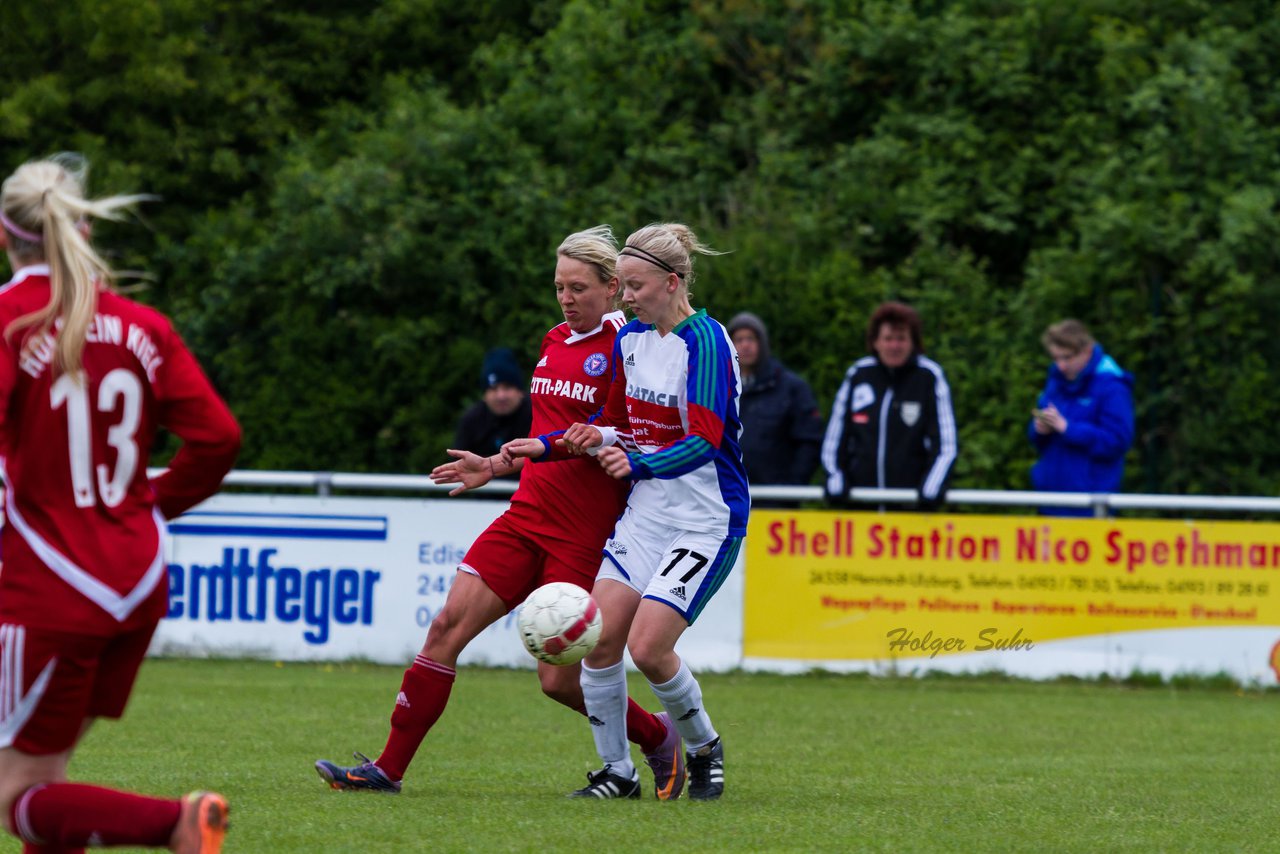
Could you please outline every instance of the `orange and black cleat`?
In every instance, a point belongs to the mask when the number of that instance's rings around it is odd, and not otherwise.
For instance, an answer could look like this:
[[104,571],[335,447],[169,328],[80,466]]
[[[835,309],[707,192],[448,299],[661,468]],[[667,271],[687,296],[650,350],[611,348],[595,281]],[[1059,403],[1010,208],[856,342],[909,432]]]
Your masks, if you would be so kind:
[[179,854],[219,854],[228,826],[229,806],[224,797],[214,792],[196,791],[183,797],[178,822],[172,834],[170,848]]
[[395,794],[401,791],[401,782],[392,780],[372,761],[362,753],[356,752],[352,755],[362,763],[358,766],[342,767],[326,760],[319,760],[314,764],[318,774],[335,790],[365,790]]
[[674,800],[679,798],[685,783],[686,775],[683,744],[668,713],[664,711],[655,716],[662,721],[667,730],[666,737],[654,750],[645,754],[645,761],[654,773],[655,797],[660,800]]

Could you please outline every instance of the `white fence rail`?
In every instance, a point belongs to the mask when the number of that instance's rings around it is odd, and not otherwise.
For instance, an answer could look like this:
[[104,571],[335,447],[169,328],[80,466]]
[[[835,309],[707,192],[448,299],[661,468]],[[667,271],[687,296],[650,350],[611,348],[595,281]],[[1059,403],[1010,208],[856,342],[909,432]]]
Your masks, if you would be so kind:
[[[1280,513],[1280,497],[1258,496],[1203,496],[1152,494],[1062,493],[1052,492],[951,489],[947,497],[947,507],[975,506],[1092,508],[1095,515],[1104,516],[1115,510],[1199,511],[1237,513]],[[229,473],[224,486],[255,488],[292,488],[312,490],[318,495],[326,496],[337,490],[379,492],[446,493],[453,487],[436,485],[426,475],[376,474],[336,472],[269,471],[237,470]],[[816,486],[779,486],[753,486],[752,493],[754,499],[797,503],[823,500],[823,490]],[[867,504],[915,504],[917,497],[914,490],[857,488],[850,491],[851,501]],[[490,497],[511,494],[517,486],[515,482],[498,480],[476,491]]]

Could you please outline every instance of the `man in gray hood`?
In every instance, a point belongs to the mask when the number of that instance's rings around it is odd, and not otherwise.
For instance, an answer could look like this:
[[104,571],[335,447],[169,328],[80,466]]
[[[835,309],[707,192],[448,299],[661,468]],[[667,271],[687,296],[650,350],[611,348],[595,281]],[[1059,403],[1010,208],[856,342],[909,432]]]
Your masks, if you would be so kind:
[[743,431],[740,443],[749,480],[753,484],[808,485],[817,466],[825,425],[809,384],[771,356],[767,329],[759,316],[749,312],[742,312],[733,317],[728,325],[728,331],[738,353],[740,369],[744,388],[739,402]]

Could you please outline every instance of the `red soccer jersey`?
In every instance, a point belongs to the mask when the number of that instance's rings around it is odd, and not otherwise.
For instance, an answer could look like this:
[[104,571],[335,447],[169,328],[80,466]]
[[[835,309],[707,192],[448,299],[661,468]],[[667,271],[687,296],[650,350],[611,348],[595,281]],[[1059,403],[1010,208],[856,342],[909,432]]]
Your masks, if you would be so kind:
[[[624,506],[630,484],[609,477],[592,456],[557,462],[526,463],[510,511],[513,520],[544,538],[603,546]],[[573,333],[563,322],[546,333],[530,385],[533,413],[531,437],[565,429],[575,422],[584,422],[604,404],[611,378],[611,360],[617,331],[626,321],[621,312],[606,313],[601,328],[583,335]]]
[[[100,636],[114,634],[124,623],[159,619],[165,607],[164,518],[172,518],[216,492],[240,447],[239,426],[167,319],[156,311],[104,290],[100,294],[83,353],[82,382],[53,368],[54,338],[19,332],[0,340],[0,442],[6,485],[6,524],[0,538],[0,620]],[[24,267],[0,292],[0,328],[48,303],[50,291],[47,266]],[[161,425],[184,440],[167,472],[152,481],[147,476],[149,453]]]

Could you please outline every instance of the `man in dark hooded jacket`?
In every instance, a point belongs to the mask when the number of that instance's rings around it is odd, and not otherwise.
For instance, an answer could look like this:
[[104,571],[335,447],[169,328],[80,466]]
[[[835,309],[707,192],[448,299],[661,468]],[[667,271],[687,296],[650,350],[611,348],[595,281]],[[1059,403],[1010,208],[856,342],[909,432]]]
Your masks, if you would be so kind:
[[810,482],[818,463],[820,446],[824,433],[824,423],[810,385],[771,356],[768,332],[762,320],[751,312],[741,312],[728,323],[728,331],[737,351],[743,384],[740,407],[743,430],[740,443],[749,480],[751,484],[804,485]]
[[[480,376],[481,399],[463,413],[456,426],[453,448],[472,452],[481,456],[492,456],[508,441],[529,436],[532,420],[532,407],[521,370],[511,349],[503,347],[490,350],[485,355]],[[520,469],[499,477],[518,479]]]

